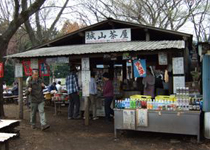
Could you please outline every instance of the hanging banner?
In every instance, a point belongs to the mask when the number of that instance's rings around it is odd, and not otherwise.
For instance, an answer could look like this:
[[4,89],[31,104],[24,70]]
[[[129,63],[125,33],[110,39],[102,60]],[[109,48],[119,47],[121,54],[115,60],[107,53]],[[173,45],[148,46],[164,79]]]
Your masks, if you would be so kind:
[[15,63],[15,77],[23,77],[23,65],[21,63],[17,63],[16,65]]
[[144,59],[140,59],[142,60],[134,60],[133,63],[134,77],[146,77],[146,60]]
[[40,77],[43,76],[50,76],[50,67],[49,66],[44,59],[40,60],[39,61],[39,73]]
[[38,63],[38,59],[34,58],[32,58],[31,61],[31,69],[33,70],[34,69],[38,69],[39,68]]
[[32,75],[32,71],[31,64],[30,60],[25,60],[27,61],[22,61],[23,66],[25,75],[27,76],[31,76]]
[[3,78],[4,76],[4,67],[2,66],[4,66],[2,61],[0,64],[0,78]]

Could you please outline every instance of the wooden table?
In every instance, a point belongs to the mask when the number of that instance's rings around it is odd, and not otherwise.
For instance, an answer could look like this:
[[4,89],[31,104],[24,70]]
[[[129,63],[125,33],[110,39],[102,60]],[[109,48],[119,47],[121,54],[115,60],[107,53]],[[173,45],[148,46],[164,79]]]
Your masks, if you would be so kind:
[[13,102],[15,102],[15,99],[18,99],[18,95],[12,95],[10,96],[3,96],[3,99],[4,103]]
[[54,115],[58,115],[56,114],[61,113],[61,105],[64,104],[68,104],[69,102],[65,100],[53,100],[54,103],[55,113]]

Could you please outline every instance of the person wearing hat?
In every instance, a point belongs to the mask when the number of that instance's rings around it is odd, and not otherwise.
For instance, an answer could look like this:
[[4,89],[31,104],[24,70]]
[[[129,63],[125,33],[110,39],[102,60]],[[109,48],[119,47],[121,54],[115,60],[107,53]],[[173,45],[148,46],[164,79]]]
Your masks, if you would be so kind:
[[[80,118],[79,111],[80,107],[79,90],[78,78],[76,74],[76,67],[72,65],[71,67],[70,65],[70,73],[66,78],[66,89],[69,95],[69,99],[68,114],[68,119],[78,119]],[[74,106],[76,106],[76,111],[74,111]]]
[[110,107],[113,100],[114,94],[114,89],[112,84],[112,80],[111,82],[110,77],[108,73],[106,71],[103,75],[103,78],[105,82],[104,81],[103,91],[103,95],[105,99],[105,115],[106,121],[111,121],[110,115],[114,115],[114,113],[113,109],[110,108],[112,107]]

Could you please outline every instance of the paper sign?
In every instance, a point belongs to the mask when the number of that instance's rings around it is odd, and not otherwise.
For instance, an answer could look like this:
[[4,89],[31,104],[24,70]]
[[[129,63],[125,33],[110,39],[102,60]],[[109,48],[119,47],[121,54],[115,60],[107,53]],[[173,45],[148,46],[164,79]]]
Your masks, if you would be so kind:
[[158,53],[159,66],[160,65],[167,65],[168,64],[167,53],[162,52]]
[[123,110],[123,128],[126,129],[135,129],[135,110]]
[[89,58],[82,58],[82,70],[86,70],[86,71],[90,70],[90,65]]
[[34,69],[38,69],[39,68],[38,59],[32,58],[31,61],[31,69],[33,70]]
[[90,71],[82,71],[82,92],[83,96],[89,96],[89,89],[90,75]]
[[134,76],[135,77],[146,77],[146,60],[144,59],[140,59],[142,60],[134,60],[133,62]]
[[137,109],[136,112],[136,122],[137,126],[143,127],[147,127],[148,125],[148,110],[146,109]]
[[184,58],[182,57],[176,57],[172,59],[173,69],[173,74],[184,74]]
[[19,63],[15,64],[15,77],[23,77],[23,65]]
[[185,87],[185,76],[175,76],[177,77],[173,77],[173,92],[176,93],[176,89],[179,87]]

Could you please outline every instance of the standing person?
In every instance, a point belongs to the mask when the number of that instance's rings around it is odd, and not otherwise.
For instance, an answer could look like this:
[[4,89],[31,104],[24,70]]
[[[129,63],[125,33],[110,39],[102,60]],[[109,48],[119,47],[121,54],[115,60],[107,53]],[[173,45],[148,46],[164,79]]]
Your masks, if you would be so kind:
[[[78,119],[80,118],[79,114],[80,104],[79,93],[78,93],[79,91],[78,78],[76,74],[76,70],[77,71],[75,66],[71,66],[70,69],[70,73],[66,78],[66,88],[69,95],[69,99],[68,114],[68,119],[74,119],[72,118]],[[76,110],[74,115],[74,113],[74,106],[76,106]]]
[[61,81],[58,81],[57,85],[56,83],[56,88],[58,92],[58,93],[62,93],[62,90]]
[[97,120],[98,118],[96,115],[96,99],[97,91],[97,87],[95,79],[95,73],[93,72],[91,72],[91,77],[89,87],[90,98],[89,96],[91,102],[93,115],[93,120]]
[[155,78],[152,74],[151,70],[148,66],[147,69],[147,73],[146,71],[147,74],[145,78],[143,78],[142,82],[144,86],[144,95],[148,95],[152,97],[153,98],[156,96],[154,95],[155,89]]
[[31,119],[30,119],[32,127],[34,130],[36,127],[36,114],[37,110],[39,111],[41,127],[41,130],[45,130],[49,128],[51,126],[46,123],[46,120],[44,108],[45,105],[43,91],[42,91],[45,86],[43,82],[39,77],[38,79],[38,70],[33,70],[32,75],[32,80],[29,81],[28,86],[28,91],[30,95],[31,99]]
[[103,91],[103,95],[105,99],[105,113],[106,121],[111,121],[110,114],[113,115],[114,115],[114,113],[113,109],[110,108],[112,107],[110,107],[113,100],[114,94],[114,89],[112,84],[112,80],[111,82],[110,77],[108,73],[106,71],[103,75],[103,78],[105,82],[104,81]]

